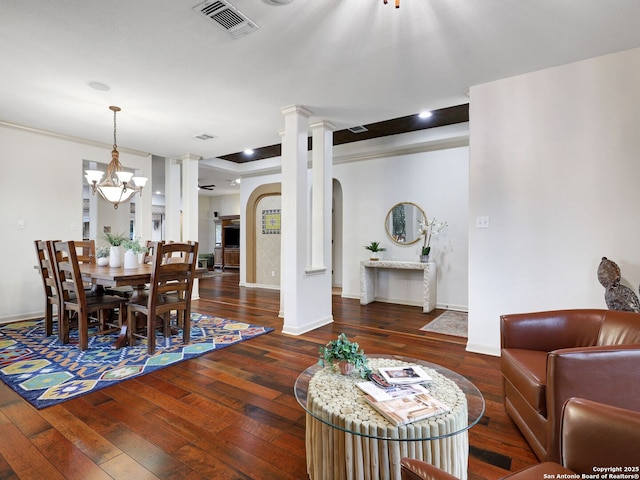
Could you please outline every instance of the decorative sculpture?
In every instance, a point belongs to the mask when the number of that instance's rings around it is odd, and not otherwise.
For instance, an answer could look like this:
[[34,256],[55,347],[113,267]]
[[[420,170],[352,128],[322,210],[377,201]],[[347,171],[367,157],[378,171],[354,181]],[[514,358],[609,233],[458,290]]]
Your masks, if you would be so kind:
[[610,310],[628,311],[640,313],[640,302],[637,295],[628,287],[620,284],[621,276],[621,272],[619,266],[614,262],[603,256],[597,271],[598,280],[605,289],[605,302]]

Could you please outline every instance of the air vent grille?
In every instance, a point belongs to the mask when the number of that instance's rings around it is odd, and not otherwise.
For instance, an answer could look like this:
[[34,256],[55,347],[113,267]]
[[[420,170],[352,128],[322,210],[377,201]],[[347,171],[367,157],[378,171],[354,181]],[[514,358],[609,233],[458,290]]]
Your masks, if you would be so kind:
[[353,133],[357,133],[355,134],[362,133],[368,131],[368,130],[366,127],[362,126],[355,126],[347,129]]
[[235,39],[253,32],[260,27],[229,3],[221,0],[214,1],[206,1],[192,8],[199,12],[210,20],[225,28]]

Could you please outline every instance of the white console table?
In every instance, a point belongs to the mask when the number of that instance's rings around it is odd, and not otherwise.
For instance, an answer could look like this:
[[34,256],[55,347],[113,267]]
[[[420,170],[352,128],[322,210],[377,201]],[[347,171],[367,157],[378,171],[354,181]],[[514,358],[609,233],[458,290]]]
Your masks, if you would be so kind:
[[375,261],[367,260],[360,263],[360,303],[363,305],[369,304],[375,300],[377,277],[377,269],[391,269],[414,270],[423,271],[423,312],[428,313],[435,309],[436,305],[437,292],[436,273],[436,264],[433,262],[427,263],[404,261],[393,261],[381,260]]

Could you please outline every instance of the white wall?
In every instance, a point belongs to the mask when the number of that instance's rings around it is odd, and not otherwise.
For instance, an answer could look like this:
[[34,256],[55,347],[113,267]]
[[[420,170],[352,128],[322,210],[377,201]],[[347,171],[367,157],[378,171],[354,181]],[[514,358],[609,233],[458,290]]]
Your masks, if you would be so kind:
[[[603,287],[597,282],[597,267],[603,255],[618,263],[626,280],[636,292],[640,276],[639,238],[640,172],[640,88],[640,48],[507,79],[471,88],[470,130],[469,257],[469,350],[499,354],[499,318],[501,314],[552,309],[593,307],[606,308]],[[490,229],[475,229],[476,216],[490,216]]]
[[[39,316],[44,313],[44,293],[40,277],[36,269],[36,256],[33,241],[39,239],[77,240],[82,238],[82,210],[83,160],[107,161],[111,159],[110,146],[100,147],[8,127],[0,126],[0,157],[2,161],[2,173],[0,177],[0,200],[4,206],[0,210],[0,224],[3,230],[1,245],[4,256],[3,273],[0,277],[0,322]],[[140,169],[143,176],[151,177],[151,158],[121,152],[120,159],[125,166]],[[18,221],[24,221],[24,229],[17,229]],[[149,233],[151,225],[149,213]]]

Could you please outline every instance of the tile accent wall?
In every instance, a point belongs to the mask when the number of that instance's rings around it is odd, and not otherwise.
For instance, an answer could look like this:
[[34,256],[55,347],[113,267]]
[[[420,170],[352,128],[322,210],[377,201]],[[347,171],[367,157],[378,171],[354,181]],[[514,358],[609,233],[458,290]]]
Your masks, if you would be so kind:
[[[256,285],[280,286],[281,236],[279,228],[277,229],[273,228],[273,221],[279,217],[281,206],[281,195],[271,195],[260,198],[256,207],[256,250],[257,254],[256,263]],[[265,220],[271,223],[270,227],[262,224]]]

